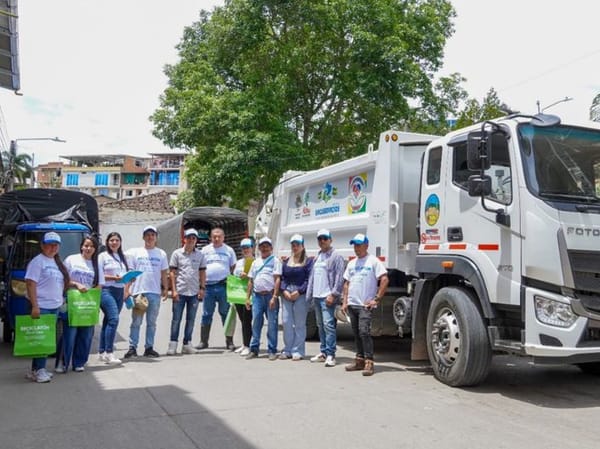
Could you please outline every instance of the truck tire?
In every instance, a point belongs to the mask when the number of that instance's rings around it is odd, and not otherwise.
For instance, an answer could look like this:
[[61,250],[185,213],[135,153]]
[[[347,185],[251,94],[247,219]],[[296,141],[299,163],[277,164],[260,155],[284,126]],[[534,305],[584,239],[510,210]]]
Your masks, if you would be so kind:
[[600,375],[600,362],[591,362],[587,363],[582,363],[575,365],[578,366],[581,371],[587,374],[596,375]]
[[486,329],[480,312],[471,293],[461,287],[446,287],[437,292],[432,301],[427,320],[427,349],[429,358],[435,377],[443,383],[455,387],[473,386],[483,381],[486,377],[489,371],[492,353]]

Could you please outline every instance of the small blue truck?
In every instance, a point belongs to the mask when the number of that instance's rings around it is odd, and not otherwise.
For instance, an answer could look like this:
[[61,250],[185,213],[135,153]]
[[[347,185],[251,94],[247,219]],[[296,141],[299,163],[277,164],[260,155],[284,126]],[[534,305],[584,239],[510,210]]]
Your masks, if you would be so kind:
[[98,235],[99,229],[98,206],[96,200],[91,196],[84,193],[59,189],[32,188],[8,192],[0,195],[0,316],[3,326],[3,342],[13,342],[15,316],[30,313],[30,304],[27,298],[24,278],[28,262],[40,252],[40,240],[44,233],[51,231],[57,232],[61,236],[62,242],[59,253],[62,259],[69,255],[79,252],[82,239],[87,235]]

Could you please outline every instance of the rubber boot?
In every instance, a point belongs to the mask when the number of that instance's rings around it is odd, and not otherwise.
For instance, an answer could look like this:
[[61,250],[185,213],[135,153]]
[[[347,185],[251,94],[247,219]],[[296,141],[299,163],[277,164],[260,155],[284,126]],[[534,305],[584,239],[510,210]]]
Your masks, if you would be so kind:
[[345,370],[350,372],[355,371],[360,371],[364,369],[365,367],[365,359],[361,357],[356,357],[353,363],[345,366]]
[[229,336],[226,336],[226,348],[231,351],[235,350],[235,346],[233,342],[233,337]]
[[362,375],[365,376],[372,376],[374,373],[374,364],[373,360],[371,360],[367,359],[366,361],[365,359],[365,366],[363,370],[362,371]]
[[195,348],[200,350],[208,348],[208,343],[211,325],[204,325],[206,326],[201,326],[200,331],[200,344]]

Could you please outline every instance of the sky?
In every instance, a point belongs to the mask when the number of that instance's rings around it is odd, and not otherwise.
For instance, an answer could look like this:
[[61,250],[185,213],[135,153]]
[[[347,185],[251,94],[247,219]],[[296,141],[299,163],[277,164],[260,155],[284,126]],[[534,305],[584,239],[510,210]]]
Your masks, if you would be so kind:
[[[184,27],[197,20],[201,9],[211,10],[223,0],[20,0],[19,5],[19,31],[21,95],[15,95],[11,90],[0,89],[0,106],[4,119],[0,126],[7,135],[7,140],[57,136],[67,143],[18,140],[19,152],[33,154],[35,164],[59,160],[59,155],[106,154],[128,154],[146,156],[150,153],[173,151],[151,135],[152,125],[148,119],[159,105],[159,97],[168,84],[162,68],[177,61],[176,47],[182,36]],[[565,98],[573,98],[548,108],[545,112],[560,115],[564,122],[587,122],[591,101],[600,91],[600,44],[594,37],[600,10],[600,2],[589,0],[502,0],[452,0],[457,13],[454,35],[447,42],[441,76],[458,71],[468,80],[463,84],[471,97],[481,100],[491,87],[495,88],[501,100],[513,109],[525,113],[537,113],[537,101],[544,108]]]

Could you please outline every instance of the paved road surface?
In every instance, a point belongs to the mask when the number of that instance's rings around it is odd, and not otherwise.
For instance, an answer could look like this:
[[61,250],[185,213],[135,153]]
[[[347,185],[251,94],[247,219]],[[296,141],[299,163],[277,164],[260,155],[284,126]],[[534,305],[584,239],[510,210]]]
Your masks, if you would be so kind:
[[[96,449],[195,448],[251,449],[360,448],[465,448],[590,449],[599,447],[598,426],[600,419],[600,379],[581,373],[574,367],[540,367],[529,364],[527,360],[502,356],[495,359],[492,373],[485,384],[477,388],[455,389],[444,386],[435,380],[426,364],[410,362],[406,344],[396,339],[378,340],[376,346],[376,375],[366,379],[358,373],[345,373],[342,365],[352,358],[352,343],[347,338],[341,341],[336,368],[327,368],[307,362],[269,361],[264,357],[249,361],[223,350],[224,340],[219,325],[214,325],[211,342],[216,347],[197,355],[166,357],[154,360],[141,358],[118,367],[109,367],[97,363],[95,353],[85,373],[59,375],[49,384],[33,384],[22,377],[29,361],[12,357],[6,344],[0,344],[0,449],[34,448],[47,449],[86,448]],[[170,307],[163,305],[159,318],[158,349],[163,354],[167,347]],[[125,310],[122,315],[118,353],[125,352],[130,318]],[[318,343],[310,342],[307,347],[311,355],[317,351]]]

